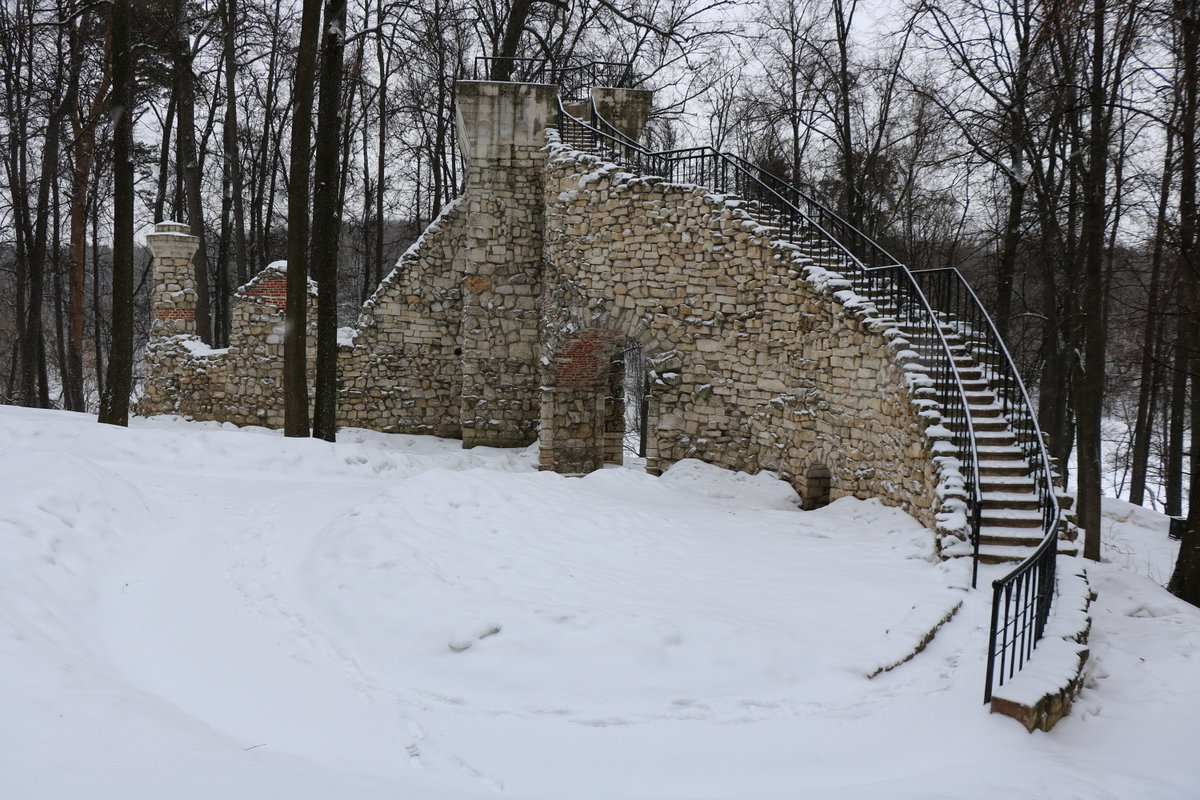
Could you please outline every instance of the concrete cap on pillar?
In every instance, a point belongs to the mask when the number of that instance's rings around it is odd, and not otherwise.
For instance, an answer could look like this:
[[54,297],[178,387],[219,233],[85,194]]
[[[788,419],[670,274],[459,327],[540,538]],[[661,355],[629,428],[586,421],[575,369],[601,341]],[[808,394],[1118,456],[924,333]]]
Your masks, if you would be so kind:
[[174,221],[161,221],[156,223],[154,232],[159,234],[168,233],[190,235],[190,228],[186,224]]

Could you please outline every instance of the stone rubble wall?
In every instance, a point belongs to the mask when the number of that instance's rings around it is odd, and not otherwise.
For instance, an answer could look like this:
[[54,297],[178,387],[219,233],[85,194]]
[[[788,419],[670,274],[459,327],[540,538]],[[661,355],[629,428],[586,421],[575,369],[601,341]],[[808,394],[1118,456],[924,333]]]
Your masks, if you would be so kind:
[[[460,436],[461,342],[459,330],[463,261],[460,254],[464,219],[460,202],[449,204],[404,255],[361,310],[357,324],[340,336],[338,424],[393,432],[424,433],[450,437]],[[173,228],[148,238],[155,257],[152,334],[147,356],[147,376],[135,412],[143,415],[170,414],[242,425],[283,426],[282,337],[286,299],[286,264],[274,263],[234,293],[230,347],[210,349],[194,334],[194,282],[190,275],[196,238]],[[316,336],[316,284],[310,280],[308,303],[308,382],[313,385]]]
[[552,130],[545,184],[545,263],[542,338],[545,388],[541,435],[543,466],[561,461],[582,471],[596,458],[579,426],[600,424],[595,390],[585,390],[587,366],[594,368],[593,387],[602,387],[609,352],[627,337],[640,341],[654,369],[649,467],[658,470],[682,458],[694,458],[739,471],[771,470],[792,481],[803,494],[809,469],[828,467],[831,496],[880,497],[934,528],[943,503],[936,488],[943,477],[934,456],[938,441],[926,433],[931,421],[920,398],[922,377],[905,364],[907,343],[874,316],[874,308],[849,291],[849,283],[784,243],[735,200],[712,196],[707,190],[632,176],[593,156],[559,145]]
[[[286,270],[282,262],[270,265],[234,294],[229,348],[211,349],[194,334],[194,322],[184,333],[167,328],[153,328],[147,354],[147,375],[134,410],[140,415],[173,414],[190,418],[278,428],[283,426],[283,330],[286,301]],[[161,245],[151,236],[150,245],[155,255],[155,295],[170,285],[191,284],[192,279],[183,275],[190,262],[171,264],[163,257]],[[316,283],[308,281],[308,354],[310,386],[314,376],[316,324]]]
[[391,432],[428,434],[456,438],[462,431],[459,409],[462,381],[462,322],[466,206],[463,198],[450,203],[405,254],[362,309],[352,333],[352,345],[340,347],[339,362],[340,385],[337,409],[339,424]]
[[[344,426],[462,438],[465,445],[520,446],[538,440],[542,468],[569,473],[587,472],[620,459],[624,406],[621,357],[631,340],[641,346],[651,377],[647,468],[654,473],[685,457],[740,471],[772,470],[793,483],[811,506],[822,496],[880,497],[948,536],[961,538],[966,519],[953,511],[962,483],[939,432],[930,383],[903,339],[845,280],[793,245],[779,241],[742,201],[620,172],[614,165],[556,143],[554,86],[460,82],[457,108],[467,176],[462,198],[444,208],[362,308],[356,326],[340,331],[338,422]],[[196,241],[181,224],[164,222],[148,240],[155,254],[154,325],[140,414],[178,414],[196,419],[282,427],[282,334],[285,272],[277,264],[235,293],[231,347],[214,351],[196,339],[191,264]],[[600,95],[633,132],[649,95]],[[315,286],[309,284],[310,365],[315,348]]]

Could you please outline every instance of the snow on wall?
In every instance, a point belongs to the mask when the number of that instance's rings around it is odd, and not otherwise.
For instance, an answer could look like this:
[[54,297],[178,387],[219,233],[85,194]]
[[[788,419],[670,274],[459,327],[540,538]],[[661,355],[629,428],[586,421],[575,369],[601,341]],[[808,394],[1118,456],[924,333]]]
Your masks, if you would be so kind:
[[[654,366],[649,467],[658,469],[684,458],[698,458],[736,471],[771,470],[791,480],[803,493],[810,469],[829,468],[831,496],[881,497],[955,539],[964,533],[966,519],[960,514],[962,482],[954,459],[943,457],[949,435],[924,391],[931,383],[906,340],[845,277],[777,234],[736,199],[714,195],[707,189],[633,175],[593,155],[563,145],[551,129],[546,179],[545,261],[542,342],[549,410],[544,408],[541,441],[543,466],[555,463],[561,445],[570,471],[581,470],[596,453],[580,453],[579,427],[599,418],[580,389],[571,356],[599,332],[615,342],[636,338]],[[604,370],[595,370],[595,387],[604,383]]]
[[[339,424],[396,432],[457,436],[461,372],[458,328],[461,311],[461,261],[457,256],[463,217],[458,203],[450,203],[426,229],[363,306],[355,327],[339,329]],[[156,257],[155,314],[165,321],[153,330],[148,352],[147,377],[136,412],[143,415],[167,414],[246,425],[283,427],[282,348],[286,290],[286,263],[274,262],[234,294],[230,348],[208,349],[195,334],[189,305],[180,313],[177,287],[190,288],[190,259],[163,258],[164,245],[151,239]],[[310,280],[308,316],[309,385],[313,382],[316,334],[316,283]]]
[[[653,381],[648,468],[653,472],[689,457],[737,470],[778,472],[802,492],[887,499],[955,542],[965,536],[961,479],[924,371],[903,335],[829,263],[784,240],[737,198],[630,174],[614,165],[556,143],[494,141],[485,149],[463,129],[469,164],[464,197],[444,209],[362,308],[356,327],[340,335],[339,423],[384,431],[461,436],[466,444],[523,444],[539,436],[542,468],[583,473],[619,457],[620,379],[614,355],[631,338],[643,346]],[[206,350],[183,322],[165,318],[151,344],[146,387],[138,412],[278,427],[282,424],[281,269],[275,264],[235,296],[233,341],[227,351]],[[163,260],[154,310],[186,309],[187,257]],[[554,99],[503,88],[477,101],[486,119],[520,117],[523,104],[542,107]],[[190,237],[172,230],[160,246]]]

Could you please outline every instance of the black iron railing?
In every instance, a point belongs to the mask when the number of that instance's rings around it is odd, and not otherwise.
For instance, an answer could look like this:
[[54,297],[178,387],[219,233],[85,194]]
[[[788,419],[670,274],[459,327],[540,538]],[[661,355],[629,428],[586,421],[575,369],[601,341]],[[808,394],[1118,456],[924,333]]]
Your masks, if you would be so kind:
[[1005,577],[993,582],[993,596],[985,686],[984,704],[991,701],[994,686],[1003,686],[1004,682],[1021,670],[1043,636],[1052,605],[1055,586],[1057,555],[1057,534],[1046,536],[1032,555]]
[[1051,465],[1033,406],[1009,352],[1000,335],[976,294],[958,270],[953,267],[912,272],[932,304],[940,313],[941,320],[956,330],[978,365],[996,398],[1001,416],[1005,418],[1031,471],[1044,533],[1058,532],[1060,513]]
[[796,187],[743,159],[707,147],[651,152],[617,130],[591,109],[589,124],[560,108],[560,134],[564,142],[591,150],[638,173],[658,175],[672,182],[697,184],[737,196],[780,235],[821,256],[824,263],[854,279],[869,298],[894,315],[925,364],[931,383],[924,392],[935,396],[955,451],[973,554],[972,586],[976,581],[979,559],[981,510],[979,455],[967,393],[943,328],[954,331],[980,367],[1031,470],[1042,518],[1043,540],[1033,554],[1003,578],[993,582],[993,622],[989,644],[985,702],[990,701],[994,679],[1002,683],[1022,667],[1040,639],[1053,602],[1054,570],[1060,514],[1044,443],[1031,403],[1011,357],[980,301],[956,269],[912,272],[872,239]]
[[1004,342],[969,284],[957,269],[946,268],[913,273],[940,312],[943,321],[955,327],[981,369],[1014,436],[1016,444],[1029,466],[1042,523],[1043,540],[1034,552],[1007,575],[993,582],[993,602],[984,703],[991,701],[993,690],[1021,669],[1041,638],[1052,605],[1058,532],[1061,516],[1050,461],[1031,401]]
[[475,57],[472,77],[476,80],[493,80],[500,70],[508,74],[504,81],[558,85],[561,96],[570,99],[581,99],[586,97],[588,89],[593,87],[630,88],[636,84],[636,77],[629,62],[599,61],[560,64],[549,59],[512,57],[481,57]]

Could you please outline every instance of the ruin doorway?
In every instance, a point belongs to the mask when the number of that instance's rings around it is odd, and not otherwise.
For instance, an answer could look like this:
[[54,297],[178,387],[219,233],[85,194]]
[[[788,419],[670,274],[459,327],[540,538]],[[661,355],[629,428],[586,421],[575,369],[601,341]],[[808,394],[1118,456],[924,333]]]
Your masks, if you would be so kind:
[[826,506],[830,503],[831,489],[831,472],[827,465],[816,463],[806,469],[804,479],[804,490],[802,494],[802,509],[811,510]]
[[645,466],[649,428],[649,414],[650,382],[644,349],[635,338],[627,338],[621,352],[623,417],[622,441],[624,460],[630,466]]
[[543,387],[540,434],[540,467],[567,474],[583,474],[609,465],[643,467],[651,445],[649,441],[649,370],[646,356],[640,342],[613,329],[584,329],[560,346],[551,364]]

